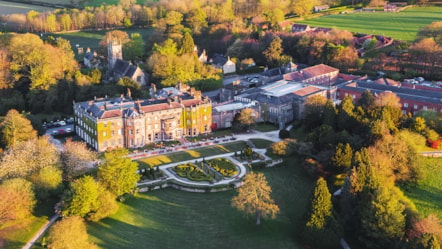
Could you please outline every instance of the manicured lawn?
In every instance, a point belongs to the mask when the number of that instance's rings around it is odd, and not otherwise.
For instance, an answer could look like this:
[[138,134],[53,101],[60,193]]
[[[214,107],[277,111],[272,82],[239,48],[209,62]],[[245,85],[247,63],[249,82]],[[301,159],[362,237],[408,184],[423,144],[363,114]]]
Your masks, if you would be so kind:
[[442,158],[424,158],[422,166],[425,172],[425,179],[419,182],[417,186],[413,188],[409,191],[404,191],[407,196],[413,201],[420,212],[426,216],[431,213],[436,214],[441,220],[442,218]]
[[250,139],[250,141],[257,147],[255,148],[263,149],[268,148],[272,143],[273,145],[273,142],[269,140],[263,139]]
[[255,125],[254,129],[259,131],[262,132],[267,132],[277,130],[279,129],[275,126],[271,124],[267,124],[261,123],[256,125]]
[[144,158],[137,160],[141,162],[140,167],[142,168],[147,166],[152,167],[170,163],[190,160],[192,159],[206,157],[214,155],[223,154],[236,151],[242,150],[245,146],[245,142],[241,141],[237,141],[237,142],[215,145],[199,148],[189,150],[180,152],[172,153]]
[[385,35],[397,39],[410,41],[414,40],[419,29],[435,21],[441,21],[442,7],[416,7],[414,8],[409,8],[403,11],[397,13],[385,12],[351,13],[339,15],[330,15],[317,18],[300,21],[296,23],[301,23],[308,24],[312,26],[335,28],[343,30],[347,30],[353,32],[370,34]]
[[151,248],[160,249],[164,248],[199,249],[239,248],[243,249],[294,248],[303,248],[295,239],[300,230],[300,220],[304,213],[314,184],[301,167],[294,165],[273,168],[262,170],[273,190],[272,195],[281,210],[280,215],[274,221],[264,220],[259,228],[255,226],[253,217],[246,218],[238,211],[230,206],[231,198],[236,195],[236,191],[231,191],[216,193],[192,193],[169,189],[164,189],[141,194],[120,205],[119,211],[114,215],[97,223],[88,224],[88,230],[92,240],[99,246],[103,248]]

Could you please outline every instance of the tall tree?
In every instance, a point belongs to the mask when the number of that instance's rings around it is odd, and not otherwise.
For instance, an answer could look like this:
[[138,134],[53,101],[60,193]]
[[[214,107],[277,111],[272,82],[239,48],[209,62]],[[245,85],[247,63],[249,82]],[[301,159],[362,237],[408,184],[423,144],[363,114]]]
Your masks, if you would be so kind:
[[124,44],[123,49],[123,57],[127,60],[133,61],[136,60],[140,60],[143,56],[145,53],[145,42],[143,41],[143,37],[138,33],[132,33],[130,37],[130,41]]
[[95,249],[99,247],[89,241],[85,223],[84,223],[83,219],[77,216],[71,216],[62,219],[62,220],[55,223],[51,228],[49,232],[48,239],[48,248],[59,249]]
[[190,33],[189,32],[185,32],[184,37],[183,37],[181,46],[180,50],[181,54],[189,54],[194,52],[194,48],[195,46],[194,41]]
[[351,144],[346,143],[346,144],[339,143],[336,147],[335,153],[333,157],[331,158],[331,162],[342,171],[348,170],[351,166],[352,163],[353,151],[350,145]]
[[137,163],[132,161],[131,159],[127,157],[128,151],[124,149],[117,149],[105,153],[103,162],[99,165],[98,170],[98,179],[100,183],[116,196],[121,197],[125,194],[133,193],[136,188],[137,183],[141,176],[137,173],[138,167]]
[[333,206],[331,200],[331,194],[328,189],[327,184],[324,178],[320,177],[317,181],[311,201],[311,205],[309,209],[309,213],[307,216],[307,220],[304,231],[302,233],[302,239],[308,244],[317,248],[336,248],[339,243],[339,227],[333,215]]
[[19,222],[29,218],[31,215],[36,202],[31,182],[25,180],[20,178],[16,178],[7,180],[0,184],[0,231],[6,228],[16,224]]
[[260,225],[261,217],[266,218],[275,218],[279,212],[279,208],[274,202],[270,195],[271,193],[271,187],[269,186],[264,174],[260,173],[256,173],[252,172],[245,177],[243,181],[243,186],[237,189],[238,195],[232,198],[232,206],[249,215],[255,215],[256,219],[256,225]]
[[16,110],[12,109],[7,114],[0,126],[3,142],[7,147],[15,147],[18,143],[33,139],[37,137],[37,132],[33,128],[29,120],[24,117]]
[[404,236],[405,226],[405,220],[404,213],[405,207],[398,199],[388,186],[380,186],[371,194],[364,195],[360,202],[361,225],[360,232],[361,236],[360,239],[367,246],[371,248],[393,248],[398,241]]
[[63,216],[69,216],[74,215],[86,218],[88,220],[97,221],[115,213],[119,209],[114,195],[107,190],[98,182],[90,176],[84,176],[70,183],[69,189],[63,197],[62,202]]
[[283,54],[282,41],[280,37],[279,36],[275,36],[272,40],[269,46],[263,53],[265,57],[270,68],[278,67],[287,63],[291,60],[290,56],[288,56]]

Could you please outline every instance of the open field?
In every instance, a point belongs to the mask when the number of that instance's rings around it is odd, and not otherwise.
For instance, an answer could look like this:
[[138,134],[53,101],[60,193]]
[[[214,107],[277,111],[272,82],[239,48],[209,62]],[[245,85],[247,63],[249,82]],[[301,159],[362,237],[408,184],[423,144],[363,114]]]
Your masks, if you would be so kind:
[[[0,1],[0,15],[26,13],[30,11],[30,10],[34,10],[39,12],[52,11],[55,9],[53,8],[26,4],[16,3],[10,2]],[[0,31],[4,31],[2,30],[0,29]]]
[[245,146],[245,142],[241,141],[237,141],[239,142],[234,142],[223,144],[207,146],[206,147],[191,149],[184,151],[159,155],[140,159],[137,161],[141,162],[139,166],[140,168],[153,167],[169,163],[185,161],[198,158],[206,157],[214,155],[223,154],[236,151],[242,150]]
[[388,12],[380,12],[352,13],[337,15],[322,16],[318,18],[295,21],[298,23],[308,24],[312,26],[335,28],[343,30],[347,30],[353,32],[370,34],[385,35],[400,40],[406,40],[410,41],[414,40],[419,29],[435,21],[440,21],[442,14],[442,7],[416,7],[414,8],[409,8],[401,12],[396,13]]
[[[77,56],[78,56],[76,45],[83,48],[85,52],[88,47],[93,51],[98,51],[99,47],[99,43],[104,36],[106,32],[111,30],[100,30],[98,31],[87,31],[71,32],[52,34],[48,34],[49,36],[60,37],[69,40],[72,48]],[[121,31],[128,33],[129,37],[133,33],[140,33],[145,41],[152,35],[153,29],[151,28],[132,28],[130,29],[122,29]],[[76,58],[79,59],[83,58]]]
[[425,179],[419,182],[417,186],[404,193],[416,204],[419,211],[426,216],[431,213],[436,214],[441,220],[442,218],[442,158],[424,158],[422,165],[425,170]]
[[255,227],[253,217],[245,217],[238,211],[230,206],[231,198],[236,195],[236,191],[231,191],[216,193],[192,193],[169,189],[164,189],[141,194],[120,205],[119,211],[114,215],[97,223],[88,224],[88,231],[93,241],[102,248],[151,248],[160,249],[164,248],[199,249],[239,248],[243,249],[294,248],[303,248],[295,239],[300,230],[300,220],[306,210],[307,203],[313,188],[313,183],[302,168],[297,165],[293,164],[286,166],[262,170],[273,190],[272,195],[281,210],[280,215],[273,221],[263,220],[261,226]]

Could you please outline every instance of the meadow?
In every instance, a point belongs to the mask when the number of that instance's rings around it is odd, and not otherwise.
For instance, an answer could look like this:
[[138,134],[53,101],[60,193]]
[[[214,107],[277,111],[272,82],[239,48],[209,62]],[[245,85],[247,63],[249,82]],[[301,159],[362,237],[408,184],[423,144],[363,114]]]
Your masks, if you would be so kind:
[[437,215],[439,219],[442,219],[442,158],[423,158],[422,166],[424,170],[424,179],[418,182],[417,186],[413,187],[404,193],[415,203],[417,208],[419,212],[426,216],[431,213],[433,213]]
[[88,223],[88,232],[93,242],[103,248],[153,248],[157,249],[168,248],[194,249],[229,248],[252,248],[256,249],[281,248],[304,248],[297,240],[296,236],[300,231],[302,217],[306,211],[307,204],[313,189],[313,182],[307,175],[302,167],[292,160],[292,164],[263,170],[273,191],[272,196],[280,208],[281,212],[275,220],[264,220],[260,226],[256,226],[254,217],[246,217],[230,205],[231,199],[236,194],[234,190],[216,193],[192,193],[169,189],[163,189],[139,194],[135,197],[120,205],[120,209],[115,215],[96,223]]
[[27,4],[16,3],[10,2],[0,1],[0,15],[13,14],[26,13],[32,10],[38,11],[39,12],[52,11],[55,9],[49,7],[39,6]]
[[[76,55],[78,60],[84,59],[78,57],[77,45],[83,48],[85,53],[87,48],[90,48],[92,52],[99,50],[99,43],[104,36],[106,32],[111,30],[99,30],[97,31],[87,31],[71,32],[52,34],[47,34],[55,37],[60,37],[69,40],[72,48]],[[152,28],[132,28],[128,29],[121,30],[129,34],[129,38],[132,33],[140,33],[144,41],[148,40],[152,34],[153,30]]]
[[400,12],[361,12],[336,15],[328,15],[315,18],[296,21],[296,23],[308,24],[317,27],[321,27],[336,28],[342,30],[346,30],[357,33],[368,34],[373,34],[389,36],[399,40],[413,41],[416,37],[417,32],[420,28],[429,24],[432,22],[441,20],[442,12],[442,7],[416,7],[406,9]]

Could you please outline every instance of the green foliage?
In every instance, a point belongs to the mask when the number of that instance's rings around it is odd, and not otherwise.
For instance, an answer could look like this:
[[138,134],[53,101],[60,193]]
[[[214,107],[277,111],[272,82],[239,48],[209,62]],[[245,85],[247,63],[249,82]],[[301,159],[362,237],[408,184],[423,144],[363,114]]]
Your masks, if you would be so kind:
[[70,183],[69,189],[63,197],[62,204],[62,214],[65,216],[77,216],[84,217],[92,221],[97,221],[115,213],[119,209],[115,199],[115,195],[112,194],[107,190],[98,182],[90,176],[84,176]]
[[172,168],[175,173],[179,176],[194,181],[206,181],[210,182],[214,179],[209,175],[206,174],[194,164],[192,163],[186,163],[188,164],[184,164],[178,165]]
[[331,200],[331,194],[328,189],[326,181],[322,177],[317,180],[315,189],[313,194],[311,206],[310,211],[306,225],[308,227],[320,230],[325,228],[329,219],[332,218],[332,210],[333,208]]
[[391,248],[403,237],[405,228],[405,222],[404,211],[405,207],[397,198],[387,186],[380,186],[371,194],[365,195],[360,205],[361,223],[360,240],[368,245],[372,248]]
[[267,61],[268,66],[271,68],[277,67],[286,64],[292,60],[289,56],[283,54],[282,41],[280,37],[279,36],[275,36],[268,47],[263,53]]
[[62,170],[55,166],[49,166],[40,169],[40,170],[29,176],[30,181],[34,183],[35,193],[38,199],[45,199],[51,195],[58,194],[62,187]]
[[36,203],[36,200],[34,195],[32,183],[26,180],[19,178],[13,178],[15,179],[4,180],[0,185],[0,231],[4,229],[17,224],[23,221],[31,216],[34,207]]
[[342,171],[345,171],[350,168],[352,163],[353,151],[350,145],[351,144],[346,143],[346,144],[339,143],[336,147],[335,153],[333,157],[331,158],[331,162]]
[[285,129],[281,129],[279,133],[279,138],[284,139],[289,138],[290,136],[290,132]]
[[123,49],[123,53],[124,59],[132,61],[136,60],[140,60],[145,53],[145,43],[140,33],[132,33],[130,36],[130,40],[124,44]]
[[141,176],[137,174],[138,164],[127,157],[128,151],[124,149],[117,149],[105,153],[103,162],[99,165],[98,170],[98,179],[100,183],[110,191],[110,192],[119,197],[125,194],[129,194],[134,192],[136,188],[136,185]]
[[20,142],[24,142],[31,139],[35,139],[37,136],[37,132],[33,128],[29,120],[24,117],[16,110],[12,109],[13,110],[9,110],[4,120],[0,124],[0,129],[2,136],[2,142],[8,147],[14,147],[20,143]]
[[238,170],[235,164],[229,160],[225,158],[213,158],[215,159],[208,160],[207,163],[214,169],[225,177],[231,177],[237,174],[238,172]]
[[77,216],[69,216],[71,217],[64,218],[60,221],[57,222],[50,228],[48,238],[48,248],[82,249],[94,249],[99,247],[89,241],[85,223],[84,223],[83,219]]

